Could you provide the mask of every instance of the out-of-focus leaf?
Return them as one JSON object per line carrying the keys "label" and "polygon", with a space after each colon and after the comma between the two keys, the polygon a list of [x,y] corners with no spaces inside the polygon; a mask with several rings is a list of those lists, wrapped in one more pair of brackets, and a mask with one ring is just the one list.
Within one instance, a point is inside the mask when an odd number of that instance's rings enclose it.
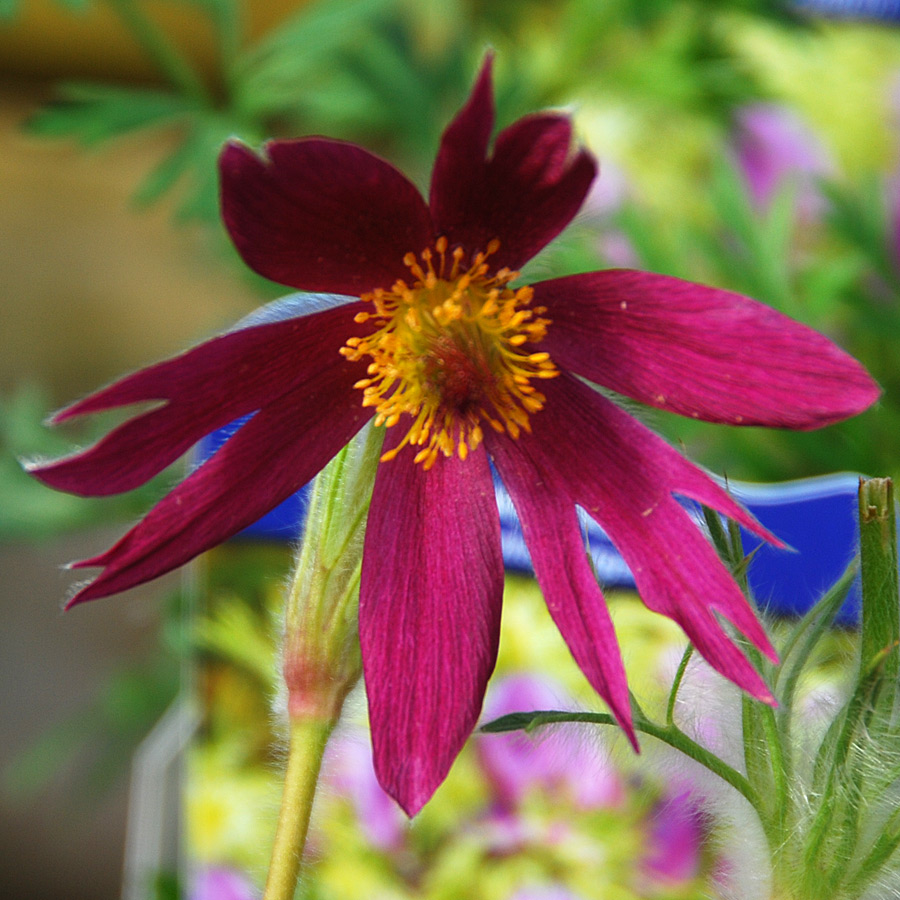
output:
{"label": "out-of-focus leaf", "polygon": [[179,682],[179,669],[173,660],[160,653],[143,662],[114,673],[93,700],[67,717],[49,726],[35,741],[16,757],[2,773],[2,785],[5,794],[14,801],[25,802],[37,792],[47,789],[63,771],[71,767],[80,769],[84,777],[79,779],[80,786],[89,795],[84,799],[93,799],[127,773],[133,751],[175,697]]}
{"label": "out-of-focus leaf", "polygon": [[670,228],[662,228],[651,214],[628,201],[613,217],[613,224],[622,231],[639,259],[641,268],[661,274],[687,278],[690,273],[684,262],[691,257],[683,252],[683,235]]}
{"label": "out-of-focus leaf", "polygon": [[86,146],[92,146],[115,137],[150,126],[162,126],[184,121],[197,112],[197,103],[192,99],[169,92],[137,87],[124,87],[85,82],[71,82],[60,86],[58,100],[38,112],[27,122],[26,127],[31,134],[48,137],[68,137],[76,139]]}
{"label": "out-of-focus leaf", "polygon": [[194,639],[199,650],[216,655],[237,665],[255,677],[267,692],[274,693],[276,686],[274,682],[278,669],[274,655],[274,647],[272,641],[273,623],[250,607],[243,598],[236,596],[218,597],[213,611],[195,624]]}
{"label": "out-of-focus leaf", "polygon": [[148,174],[139,187],[134,198],[138,206],[150,206],[180,181],[184,182],[184,191],[176,212],[176,220],[184,222],[194,220],[215,223],[219,218],[219,196],[217,159],[225,142],[231,138],[238,138],[252,145],[262,140],[262,135],[252,125],[240,126],[227,117],[215,112],[196,115],[182,142]]}
{"label": "out-of-focus leaf", "polygon": [[[48,403],[45,394],[35,385],[23,385],[13,394],[0,398],[0,498],[0,540],[24,539],[40,539],[95,523],[129,518],[145,510],[160,493],[167,475],[161,475],[136,491],[113,498],[82,498],[50,489],[24,471],[19,459],[52,459],[72,452],[71,431],[52,431],[41,424],[47,413]],[[88,430],[80,432],[85,445],[101,435],[111,420],[107,417],[99,417]]]}
{"label": "out-of-focus leaf", "polygon": [[696,238],[716,266],[721,280],[733,289],[752,296],[789,314],[798,315],[789,256],[794,223],[794,199],[790,191],[781,191],[775,197],[768,212],[764,215],[754,210],[747,186],[732,162],[721,158],[714,166],[711,187],[711,199],[724,232],[705,231]]}
{"label": "out-of-focus leaf", "polygon": [[243,30],[245,15],[246,0],[174,0],[180,4],[201,10],[211,22],[215,31],[221,65],[226,70],[223,74],[227,77],[232,64],[237,55],[244,36]]}
{"label": "out-of-focus leaf", "polygon": [[873,175],[857,184],[843,184],[835,182],[822,182],[822,189],[829,202],[828,219],[835,231],[849,243],[862,251],[882,278],[895,288],[900,288],[900,259],[894,258],[894,249],[889,238],[889,212],[885,198],[888,193],[880,180]]}
{"label": "out-of-focus leaf", "polygon": [[233,104],[240,113],[254,118],[281,113],[294,107],[323,80],[323,75],[333,69],[335,61],[342,49],[363,44],[366,39],[366,32],[375,18],[391,5],[391,0],[350,0],[340,3],[318,1],[301,10],[294,16],[241,55],[234,68]]}
{"label": "out-of-focus leaf", "polygon": [[202,147],[198,145],[193,133],[190,134],[145,177],[132,199],[141,207],[149,206],[174,186],[181,177],[207,163],[208,161]]}
{"label": "out-of-focus leaf", "polygon": [[699,0],[701,6],[706,7],[715,12],[719,11],[724,7],[762,17],[786,25],[802,26],[808,25],[809,21],[801,12],[794,0],[727,0],[726,4],[718,0]]}
{"label": "out-of-focus leaf", "polygon": [[[10,19],[17,15],[21,10],[22,4],[21,0],[0,0],[0,20],[5,19]],[[56,0],[57,5],[69,11],[79,13],[85,11],[91,4],[92,0]]]}

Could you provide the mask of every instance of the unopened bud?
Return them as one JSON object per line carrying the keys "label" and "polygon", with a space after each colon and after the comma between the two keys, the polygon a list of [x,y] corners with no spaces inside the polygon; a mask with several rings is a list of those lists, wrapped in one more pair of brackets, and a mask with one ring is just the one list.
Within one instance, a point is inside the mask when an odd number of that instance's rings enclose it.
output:
{"label": "unopened bud", "polygon": [[292,719],[304,718],[336,721],[345,698],[361,676],[361,663],[358,630],[359,585],[366,519],[385,430],[368,426],[320,473],[313,485],[304,535],[286,609],[283,642],[283,672],[288,693],[288,712]]}

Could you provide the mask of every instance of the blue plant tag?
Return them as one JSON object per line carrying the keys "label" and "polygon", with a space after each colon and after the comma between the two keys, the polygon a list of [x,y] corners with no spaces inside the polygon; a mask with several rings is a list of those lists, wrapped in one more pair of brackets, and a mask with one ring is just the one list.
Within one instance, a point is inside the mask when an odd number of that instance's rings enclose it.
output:
{"label": "blue plant tag", "polygon": [[[859,475],[850,473],[837,474],[774,484],[729,483],[730,492],[768,529],[788,545],[790,550],[775,548],[746,531],[742,531],[745,553],[758,548],[748,572],[748,580],[754,597],[760,607],[778,615],[803,615],[837,581],[859,549],[858,502]],[[857,624],[860,612],[860,590],[857,578],[837,618],[841,625]]]}

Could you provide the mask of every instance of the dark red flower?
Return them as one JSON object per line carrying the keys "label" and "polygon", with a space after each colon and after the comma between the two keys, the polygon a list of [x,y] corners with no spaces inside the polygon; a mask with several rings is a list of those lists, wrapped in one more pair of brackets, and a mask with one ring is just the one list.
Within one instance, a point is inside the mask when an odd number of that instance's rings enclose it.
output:
{"label": "dark red flower", "polygon": [[378,778],[409,814],[416,813],[439,785],[476,722],[497,651],[503,577],[499,524],[489,461],[493,461],[514,502],[549,609],[578,664],[634,742],[625,675],[609,615],[586,555],[575,507],[579,504],[608,532],[633,572],[644,603],[677,621],[712,666],[759,699],[771,700],[769,689],[721,627],[719,612],[769,657],[775,654],[747,601],[675,495],[708,504],[764,537],[769,537],[717,484],[582,378],[647,404],[717,423],[815,428],[862,411],[879,392],[862,367],[821,335],[746,297],[657,275],[616,269],[513,287],[517,269],[565,228],[578,209],[597,171],[591,154],[573,149],[570,119],[550,113],[525,117],[491,139],[494,121],[490,63],[486,63],[467,103],[445,132],[435,165],[428,204],[398,170],[355,145],[317,138],[269,143],[261,156],[234,142],[221,155],[222,200],[225,223],[246,262],[264,276],[299,289],[348,295],[327,308],[229,333],[124,379],[61,412],[55,421],[143,401],[163,401],[79,455],[33,469],[46,484],[75,493],[97,495],[129,490],[153,476],[210,431],[249,413],[250,421],[106,553],[76,564],[104,569],[69,605],[127,589],[171,570],[244,528],[306,483],[371,417],[387,431],[367,524],[360,595],[360,633]]}

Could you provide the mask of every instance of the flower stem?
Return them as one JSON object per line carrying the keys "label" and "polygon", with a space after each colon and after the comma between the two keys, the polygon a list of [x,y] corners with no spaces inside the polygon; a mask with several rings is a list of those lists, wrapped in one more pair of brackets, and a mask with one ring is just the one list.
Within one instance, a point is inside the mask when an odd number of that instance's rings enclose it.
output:
{"label": "flower stem", "polygon": [[893,483],[891,479],[860,479],[859,506],[862,598],[860,676],[878,657],[883,674],[883,683],[879,700],[886,711],[893,709],[897,680],[900,675],[900,605],[898,599],[897,535]]}
{"label": "flower stem", "polygon": [[677,670],[675,676],[668,700],[666,714],[666,726],[670,727],[674,725],[674,713],[677,699],[677,695],[686,672],[688,664],[693,653],[694,648],[693,644],[688,643],[683,654]]}
{"label": "flower stem", "polygon": [[334,721],[315,718],[298,718],[291,721],[290,745],[283,795],[269,871],[263,900],[292,900],[296,890],[315,792],[326,744],[334,726]]}
{"label": "flower stem", "polygon": [[[771,846],[773,837],[770,831],[766,830],[767,823],[762,810],[762,802],[755,789],[743,774],[729,765],[703,746],[695,741],[673,724],[661,725],[649,719],[632,700],[633,708],[633,722],[635,730],[654,737],[708,769],[737,790],[748,802],[758,814]],[[530,732],[534,729],[545,725],[566,722],[581,722],[618,727],[615,719],[607,713],[556,711],[536,711],[528,713],[510,713],[480,727],[483,733],[500,733],[519,730]]]}

